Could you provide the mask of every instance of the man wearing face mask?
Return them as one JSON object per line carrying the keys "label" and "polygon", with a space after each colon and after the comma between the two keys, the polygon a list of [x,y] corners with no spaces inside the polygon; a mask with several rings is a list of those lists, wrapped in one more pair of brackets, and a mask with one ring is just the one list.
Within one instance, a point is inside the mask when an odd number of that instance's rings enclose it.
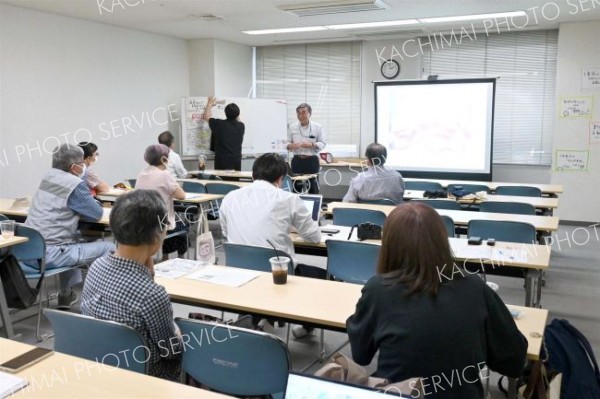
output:
{"label": "man wearing face mask", "polygon": [[[76,268],[88,265],[96,259],[114,250],[115,246],[112,242],[99,241],[87,243],[77,243],[79,219],[96,222],[101,219],[103,212],[101,205],[93,198],[86,182],[82,180],[86,169],[82,149],[76,145],[64,144],[53,150],[52,167],[44,176],[37,191],[33,197],[25,225],[39,231],[46,241],[46,269],[69,267],[73,269],[59,274],[60,290],[57,308],[67,310],[79,299],[71,287],[82,281],[81,270]],[[37,271],[37,262],[25,265]]]}

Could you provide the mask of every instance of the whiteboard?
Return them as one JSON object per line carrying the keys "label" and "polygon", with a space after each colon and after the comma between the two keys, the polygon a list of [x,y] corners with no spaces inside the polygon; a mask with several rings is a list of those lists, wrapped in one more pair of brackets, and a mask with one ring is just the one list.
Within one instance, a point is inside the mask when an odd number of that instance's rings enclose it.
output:
{"label": "whiteboard", "polygon": [[[240,119],[245,125],[245,132],[242,147],[242,155],[262,154],[269,152],[285,152],[287,143],[287,104],[285,100],[238,98],[224,98],[216,97],[216,104],[212,110],[212,118],[226,119],[224,111],[227,104],[234,103],[240,107]],[[181,130],[182,156],[193,156],[201,154],[207,155],[214,154],[209,150],[211,133],[207,122],[201,119],[205,109],[208,97],[183,97],[181,101],[181,113],[182,117]]]}

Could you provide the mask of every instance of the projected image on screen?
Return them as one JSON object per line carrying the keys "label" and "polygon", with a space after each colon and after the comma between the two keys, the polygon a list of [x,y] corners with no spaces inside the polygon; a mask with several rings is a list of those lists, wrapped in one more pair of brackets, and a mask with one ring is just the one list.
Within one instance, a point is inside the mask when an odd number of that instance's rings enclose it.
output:
{"label": "projected image on screen", "polygon": [[441,176],[446,173],[459,174],[475,174],[480,176],[491,173],[494,79],[466,81],[397,82],[393,84],[376,84],[376,105],[377,123],[376,140],[388,148],[387,166],[401,171],[426,172],[436,172]]}

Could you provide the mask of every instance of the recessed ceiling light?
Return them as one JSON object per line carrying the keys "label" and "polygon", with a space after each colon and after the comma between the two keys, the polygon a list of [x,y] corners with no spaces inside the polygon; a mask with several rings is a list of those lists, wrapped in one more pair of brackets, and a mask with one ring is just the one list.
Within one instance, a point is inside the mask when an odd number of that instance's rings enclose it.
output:
{"label": "recessed ceiling light", "polygon": [[334,30],[350,29],[371,28],[383,27],[398,26],[414,24],[418,24],[420,22],[415,19],[410,19],[406,20],[396,20],[376,22],[357,23],[351,24],[346,24],[328,25],[324,27]]}
{"label": "recessed ceiling light", "polygon": [[253,35],[273,34],[282,33],[289,33],[306,32],[319,31],[328,30],[322,26],[312,26],[310,27],[287,28],[275,29],[253,30],[246,31],[242,31],[242,33]]}
{"label": "recessed ceiling light", "polygon": [[474,20],[478,20],[494,18],[514,17],[525,16],[528,14],[523,11],[515,11],[513,12],[496,13],[486,14],[469,15],[457,16],[444,17],[426,18],[419,18],[419,21],[423,23],[453,22],[457,21]]}

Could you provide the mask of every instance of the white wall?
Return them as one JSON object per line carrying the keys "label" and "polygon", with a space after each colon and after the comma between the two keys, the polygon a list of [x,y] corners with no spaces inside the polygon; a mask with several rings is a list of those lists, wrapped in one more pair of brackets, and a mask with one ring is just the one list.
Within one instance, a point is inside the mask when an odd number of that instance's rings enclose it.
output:
{"label": "white wall", "polygon": [[214,95],[218,97],[247,97],[252,83],[252,47],[215,39],[201,39],[188,41],[188,52],[190,60],[190,96],[207,96]]}
{"label": "white wall", "polygon": [[252,84],[252,47],[220,40],[215,40],[215,95],[225,97],[248,97]]}
{"label": "white wall", "polygon": [[[600,144],[590,145],[588,139],[588,129],[589,119],[559,119],[557,111],[555,119],[553,142],[554,149],[581,150],[590,150],[590,158],[587,172],[552,173],[552,183],[563,184],[565,192],[560,197],[559,216],[564,220],[595,222],[600,221],[600,207],[598,199],[600,192]],[[597,20],[593,22],[565,23],[560,25],[558,48],[557,83],[556,87],[557,99],[562,96],[594,96],[594,108],[592,120],[596,121],[600,120],[600,91],[581,91],[581,80],[582,68],[589,67],[600,67],[600,43],[597,39],[600,35],[600,24]]]}
{"label": "white wall", "polygon": [[[0,197],[30,196],[34,193],[44,172],[50,168],[52,150],[58,142],[73,141],[74,132],[79,131],[77,139],[82,141],[90,139],[85,130],[89,131],[101,154],[95,168],[99,175],[110,183],[135,176],[144,165],[143,152],[147,145],[156,142],[157,134],[166,129],[178,130],[178,112],[169,117],[167,110],[168,104],[175,104],[170,110],[177,111],[180,97],[189,95],[189,67],[186,41],[182,40],[0,4],[0,135]],[[139,120],[139,126],[133,119]]]}
{"label": "white wall", "polygon": [[211,39],[188,40],[188,54],[190,62],[190,68],[189,72],[190,80],[190,96],[207,96],[212,95],[215,91],[215,41]]}

